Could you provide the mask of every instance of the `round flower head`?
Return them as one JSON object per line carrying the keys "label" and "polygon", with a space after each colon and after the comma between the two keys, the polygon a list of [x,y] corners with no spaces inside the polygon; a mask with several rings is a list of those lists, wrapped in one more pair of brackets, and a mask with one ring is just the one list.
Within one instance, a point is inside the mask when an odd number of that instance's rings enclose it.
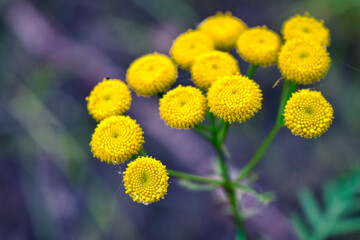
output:
{"label": "round flower head", "polygon": [[281,49],[279,55],[278,62],[278,66],[284,78],[290,80],[294,81],[300,84],[310,84],[320,80],[325,76],[330,66],[331,60],[327,51],[324,47],[314,41],[301,39],[294,39],[286,42]]}
{"label": "round flower head", "polygon": [[309,13],[305,13],[305,16],[297,15],[289,19],[283,24],[282,33],[285,40],[289,40],[297,38],[304,38],[311,39],[319,43],[323,46],[330,46],[330,38],[329,29],[326,28],[323,21],[319,21],[312,17],[310,17]]}
{"label": "round flower head", "polygon": [[129,159],[140,151],[144,142],[143,132],[140,126],[136,122],[136,121],[127,116],[112,116],[100,122],[97,126],[94,133],[93,132],[91,143],[90,141],[91,150],[94,156],[98,158],[102,161],[109,163],[122,163]]}
{"label": "round flower head", "polygon": [[295,135],[299,135],[305,138],[315,138],[321,136],[328,129],[332,122],[333,116],[333,108],[326,100],[322,95],[321,92],[308,90],[309,89],[304,89],[292,94],[294,95],[287,101],[284,111],[284,120],[285,124],[291,131]]}
{"label": "round flower head", "polygon": [[235,122],[243,122],[249,119],[261,109],[262,95],[261,89],[260,89],[258,84],[244,76],[238,75],[234,75],[232,76],[227,76],[220,78],[212,84],[207,94],[208,105],[212,113],[216,116],[230,123]]}
{"label": "round flower head", "polygon": [[200,88],[206,89],[210,87],[212,83],[220,77],[228,75],[232,75],[240,72],[237,61],[233,56],[228,53],[219,51],[212,51],[201,54],[199,57],[197,57],[191,69],[192,79],[195,84]]}
{"label": "round flower head", "polygon": [[182,34],[175,39],[172,46],[170,50],[170,54],[173,59],[181,68],[186,69],[190,69],[191,66],[196,57],[200,54],[214,49],[214,44],[210,37],[199,31],[194,31],[190,30],[187,32]]}
{"label": "round flower head", "polygon": [[147,204],[159,201],[161,199],[163,199],[167,192],[168,185],[168,181],[169,177],[165,167],[161,162],[150,157],[140,157],[135,160],[129,163],[125,172],[123,173],[124,177],[123,179],[126,191],[134,201],[147,205]]}
{"label": "round flower head", "polygon": [[206,98],[199,89],[189,86],[184,87],[180,85],[178,87],[170,91],[160,99],[159,109],[161,118],[165,121],[165,123],[173,128],[182,129],[188,129],[193,127],[204,120],[204,116],[206,112]]}
{"label": "round flower head", "polygon": [[281,45],[281,40],[279,35],[263,26],[264,27],[257,27],[250,29],[244,31],[240,36],[237,41],[237,50],[240,56],[246,61],[256,65],[263,66],[267,66],[272,65],[277,63],[278,53],[280,49]]}
{"label": "round flower head", "polygon": [[145,96],[149,96],[164,92],[175,82],[177,75],[177,71],[176,67],[169,57],[157,53],[145,55],[135,60],[130,66],[127,71],[127,81],[129,85],[138,95]]}
{"label": "round flower head", "polygon": [[92,115],[95,120],[100,121],[107,117],[115,115],[121,115],[125,113],[130,107],[131,101],[131,94],[126,84],[119,80],[115,79],[106,79],[104,78],[102,82],[95,86],[88,97],[86,98],[88,111]]}
{"label": "round flower head", "polygon": [[236,41],[240,35],[247,27],[245,23],[236,17],[232,16],[230,12],[224,13],[218,12],[216,15],[208,17],[199,25],[199,29],[205,33],[212,38],[215,44],[216,49],[224,51],[228,51],[235,47]]}

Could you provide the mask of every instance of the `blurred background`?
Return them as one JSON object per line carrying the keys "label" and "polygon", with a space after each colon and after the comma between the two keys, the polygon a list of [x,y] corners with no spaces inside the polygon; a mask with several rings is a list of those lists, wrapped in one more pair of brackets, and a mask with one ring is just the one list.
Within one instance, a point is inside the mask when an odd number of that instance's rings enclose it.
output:
{"label": "blurred background", "polygon": [[[176,179],[171,179],[166,199],[148,206],[134,203],[125,192],[119,171],[124,171],[125,165],[114,166],[103,163],[92,157],[89,144],[96,123],[87,113],[85,98],[94,86],[106,76],[125,80],[126,69],[135,58],[150,52],[168,53],[174,37],[190,28],[195,28],[203,19],[220,11],[230,11],[250,27],[265,25],[279,33],[284,20],[298,13],[308,12],[317,19],[323,19],[331,32],[331,44],[329,51],[332,58],[332,66],[326,78],[311,88],[319,90],[334,107],[335,117],[331,129],[319,139],[309,140],[293,136],[288,129],[283,128],[256,169],[260,179],[252,186],[260,192],[275,191],[278,198],[269,205],[252,204],[257,214],[245,222],[250,239],[264,239],[287,240],[298,239],[289,219],[295,212],[301,218],[304,214],[297,197],[300,190],[305,187],[311,188],[317,202],[322,203],[321,191],[328,182],[357,169],[360,163],[360,27],[360,0],[265,1],[261,0],[216,1],[210,0],[107,0],[98,1],[78,0],[0,0],[0,239],[10,240],[35,239],[129,239],[140,240],[185,239],[234,240],[234,226],[230,217],[224,215],[224,206],[217,192],[187,190],[179,186]],[[139,98],[134,94],[129,115],[139,122],[145,133],[145,150],[172,169],[205,175],[212,174],[214,155],[211,146],[194,132],[173,130],[166,126],[158,116],[158,98]],[[277,67],[259,68],[254,77],[264,91],[263,110],[250,121],[232,126],[227,141],[232,157],[228,163],[237,168],[245,165],[270,130],[276,117],[281,87],[271,87],[280,77]],[[188,72],[180,72],[178,83],[185,85],[191,84]],[[330,239],[360,239],[360,234],[352,233]],[[242,73],[246,73],[248,63],[238,59]]]}

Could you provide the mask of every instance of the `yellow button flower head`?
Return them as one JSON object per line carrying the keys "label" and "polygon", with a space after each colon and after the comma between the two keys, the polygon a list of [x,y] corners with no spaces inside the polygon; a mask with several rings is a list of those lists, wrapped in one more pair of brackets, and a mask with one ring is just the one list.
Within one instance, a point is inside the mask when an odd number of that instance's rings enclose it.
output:
{"label": "yellow button flower head", "polygon": [[262,95],[261,89],[260,89],[258,84],[244,76],[238,75],[231,76],[227,76],[220,78],[212,84],[207,94],[208,105],[211,113],[229,123],[236,122],[243,122],[249,119],[261,109]]}
{"label": "yellow button flower head", "polygon": [[204,34],[203,32],[197,31],[188,30],[188,32],[182,34],[175,39],[172,46],[170,50],[170,54],[173,59],[181,68],[186,69],[190,69],[191,66],[196,57],[200,54],[214,49],[214,44],[210,37]]}
{"label": "yellow button flower head", "polygon": [[296,38],[306,38],[311,39],[319,43],[323,46],[330,46],[330,38],[329,29],[326,28],[323,21],[319,21],[312,17],[310,17],[309,13],[305,13],[305,16],[297,15],[289,19],[283,24],[282,33],[285,40],[290,40]]}
{"label": "yellow button flower head", "polygon": [[300,84],[310,84],[320,80],[325,76],[330,66],[331,60],[327,51],[324,47],[314,41],[301,39],[294,39],[286,42],[281,49],[279,55],[278,62],[278,66],[284,78],[290,80],[294,81]]}
{"label": "yellow button flower head", "polygon": [[168,180],[169,178],[165,166],[159,161],[150,157],[140,157],[135,160],[129,163],[126,170],[123,174],[124,174],[124,178],[123,178],[126,191],[134,201],[147,205],[147,204],[159,201],[161,199],[163,199],[167,192],[168,184]]}
{"label": "yellow button flower head", "polygon": [[232,75],[240,72],[237,61],[231,54],[225,52],[217,51],[212,51],[201,54],[197,57],[191,69],[192,79],[193,81],[199,88],[208,89],[215,80],[220,77],[228,75]]}
{"label": "yellow button flower head", "polygon": [[322,95],[321,92],[308,90],[309,89],[304,89],[292,94],[294,95],[287,101],[284,112],[284,118],[285,124],[291,131],[295,135],[299,135],[305,138],[315,138],[321,136],[328,129],[332,122],[333,116],[333,108],[326,100]]}
{"label": "yellow button flower head", "polygon": [[243,21],[236,17],[232,16],[230,12],[224,13],[219,12],[215,15],[207,18],[199,25],[199,29],[208,35],[212,38],[215,44],[216,49],[224,51],[228,51],[235,47],[236,41],[240,35],[247,27]]}
{"label": "yellow button flower head", "polygon": [[127,71],[127,81],[129,85],[138,95],[145,96],[149,96],[164,92],[175,82],[177,75],[177,71],[176,67],[169,57],[157,53],[145,55],[135,60],[129,67]]}
{"label": "yellow button flower head", "polygon": [[136,122],[136,121],[127,116],[112,116],[100,122],[97,126],[94,133],[93,132],[91,143],[90,141],[91,150],[94,156],[98,158],[102,161],[109,163],[122,163],[129,159],[134,155],[138,153],[142,146],[144,142],[143,132],[140,126]]}
{"label": "yellow button flower head", "polygon": [[263,26],[264,27],[257,27],[250,29],[244,31],[240,36],[237,41],[237,50],[240,56],[246,61],[256,65],[263,66],[267,66],[272,65],[277,63],[278,53],[280,49],[281,45],[281,40],[279,35]]}
{"label": "yellow button flower head", "polygon": [[115,79],[106,79],[104,78],[102,82],[95,86],[88,97],[86,98],[88,110],[95,120],[100,121],[105,118],[114,115],[121,115],[130,108],[131,100],[131,94],[126,84],[119,80]]}
{"label": "yellow button flower head", "polygon": [[161,118],[165,121],[165,123],[173,128],[182,129],[188,129],[193,127],[204,120],[204,116],[206,112],[206,98],[199,89],[189,86],[184,87],[180,85],[174,89],[169,91],[164,97],[160,99],[159,109]]}

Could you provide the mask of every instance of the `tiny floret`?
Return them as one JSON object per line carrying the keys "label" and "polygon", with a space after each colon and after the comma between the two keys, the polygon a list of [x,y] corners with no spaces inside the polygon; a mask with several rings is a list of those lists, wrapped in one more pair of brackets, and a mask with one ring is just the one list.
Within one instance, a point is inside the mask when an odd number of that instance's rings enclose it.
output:
{"label": "tiny floret", "polygon": [[230,12],[224,13],[218,12],[216,15],[208,17],[199,25],[199,29],[206,34],[211,37],[215,44],[216,49],[224,51],[228,51],[234,48],[236,41],[240,35],[247,27],[243,21],[236,17],[232,16]]}
{"label": "tiny floret", "polygon": [[93,132],[91,143],[90,141],[91,150],[94,156],[105,162],[114,164],[118,163],[122,163],[130,159],[133,155],[137,154],[142,147],[144,142],[143,132],[140,126],[136,122],[136,121],[127,116],[112,116],[100,122],[97,126],[94,133]]}
{"label": "tiny floret", "polygon": [[123,179],[126,192],[135,202],[141,203],[146,205],[163,199],[167,192],[168,185],[168,181],[169,177],[165,166],[159,161],[151,157],[140,157],[135,160],[129,163],[126,170],[123,174]]}
{"label": "tiny floret", "polygon": [[264,27],[257,27],[250,29],[244,31],[240,36],[237,41],[237,51],[242,58],[246,61],[259,66],[266,66],[273,65],[277,63],[278,55],[281,45],[281,40],[279,35],[263,26]]}
{"label": "tiny floret", "polygon": [[252,80],[244,76],[238,75],[231,76],[227,76],[220,78],[212,84],[207,94],[208,105],[211,113],[229,123],[236,122],[244,122],[250,118],[261,109],[262,101],[262,93],[259,85]]}
{"label": "tiny floret", "polygon": [[323,21],[319,21],[312,17],[307,13],[305,13],[305,16],[296,15],[287,20],[283,25],[282,32],[283,36],[285,40],[289,40],[297,38],[302,38],[311,39],[317,42],[323,46],[330,46],[330,36],[329,29],[325,27]]}
{"label": "tiny floret", "polygon": [[226,52],[216,51],[211,51],[202,54],[197,57],[191,69],[191,73],[193,82],[200,88],[207,89],[211,86],[211,84],[219,78],[228,75],[233,75],[240,72],[237,61],[232,55]]}
{"label": "tiny floret", "polygon": [[187,32],[182,34],[175,39],[172,46],[170,50],[170,55],[177,65],[184,69],[189,69],[193,63],[195,59],[199,54],[209,51],[214,50],[214,45],[212,39],[208,36],[202,32],[197,30],[193,31],[192,29]]}
{"label": "tiny floret", "polygon": [[104,78],[102,82],[95,86],[88,97],[86,98],[88,111],[92,115],[95,120],[100,121],[108,117],[115,115],[121,115],[125,113],[130,107],[131,103],[131,94],[129,89],[125,83],[119,80],[115,79],[108,79]]}
{"label": "tiny floret", "polygon": [[321,92],[308,90],[309,89],[304,89],[294,93],[293,93],[291,98],[287,102],[284,111],[284,120],[285,124],[291,131],[294,135],[298,135],[305,138],[315,138],[320,136],[327,131],[332,122],[333,116],[333,109],[329,102],[322,96]]}
{"label": "tiny floret", "polygon": [[331,61],[329,54],[325,48],[319,44],[311,40],[299,39],[294,39],[286,42],[281,49],[279,55],[278,62],[278,66],[284,78],[289,80],[294,81],[299,84],[310,84],[320,80],[325,77],[329,69]]}
{"label": "tiny floret", "polygon": [[189,86],[184,87],[180,85],[174,89],[169,91],[164,97],[160,99],[159,110],[161,118],[165,121],[166,124],[173,128],[182,129],[188,129],[193,127],[197,124],[203,121],[206,111],[206,98],[199,89]]}
{"label": "tiny floret", "polygon": [[155,53],[151,54],[145,55],[135,60],[129,67],[127,71],[127,81],[129,85],[138,95],[145,96],[151,96],[166,91],[176,80],[177,75],[177,71],[176,67],[168,56],[161,54]]}

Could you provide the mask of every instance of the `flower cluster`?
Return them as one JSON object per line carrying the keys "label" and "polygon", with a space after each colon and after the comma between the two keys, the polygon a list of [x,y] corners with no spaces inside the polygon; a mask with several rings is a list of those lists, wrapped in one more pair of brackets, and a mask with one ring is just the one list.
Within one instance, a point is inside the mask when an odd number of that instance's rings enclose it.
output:
{"label": "flower cluster", "polygon": [[[143,148],[145,134],[137,122],[124,114],[130,108],[131,100],[130,88],[140,96],[150,97],[156,94],[159,98],[159,115],[169,127],[177,129],[188,129],[196,127],[208,130],[207,126],[199,126],[205,118],[206,114],[222,119],[223,126],[236,122],[242,123],[253,117],[262,107],[263,94],[259,85],[253,80],[251,70],[248,76],[241,75],[237,60],[228,52],[234,48],[242,59],[250,63],[250,70],[260,66],[264,67],[277,64],[285,82],[291,81],[295,84],[310,84],[324,78],[330,66],[330,58],[326,48],[330,43],[329,32],[322,21],[318,21],[308,15],[292,17],[283,24],[282,37],[265,26],[248,28],[244,22],[228,13],[218,13],[202,21],[196,29],[187,31],[176,38],[169,51],[169,56],[157,53],[146,54],[132,62],[127,70],[126,81],[130,87],[118,79],[105,79],[94,88],[86,99],[89,113],[99,122],[93,134],[90,145],[94,156],[107,163],[120,164],[132,159],[124,173],[124,184],[127,192],[134,201],[145,204],[158,201],[166,196],[168,185],[168,172],[161,162],[145,154]],[[320,92],[304,89],[294,93],[281,111],[285,125],[295,134],[307,138],[314,138],[323,134],[329,127],[333,118],[333,109]],[[178,85],[170,89],[177,79],[177,67],[190,71],[193,86]],[[140,151],[144,157],[138,157]]]}

